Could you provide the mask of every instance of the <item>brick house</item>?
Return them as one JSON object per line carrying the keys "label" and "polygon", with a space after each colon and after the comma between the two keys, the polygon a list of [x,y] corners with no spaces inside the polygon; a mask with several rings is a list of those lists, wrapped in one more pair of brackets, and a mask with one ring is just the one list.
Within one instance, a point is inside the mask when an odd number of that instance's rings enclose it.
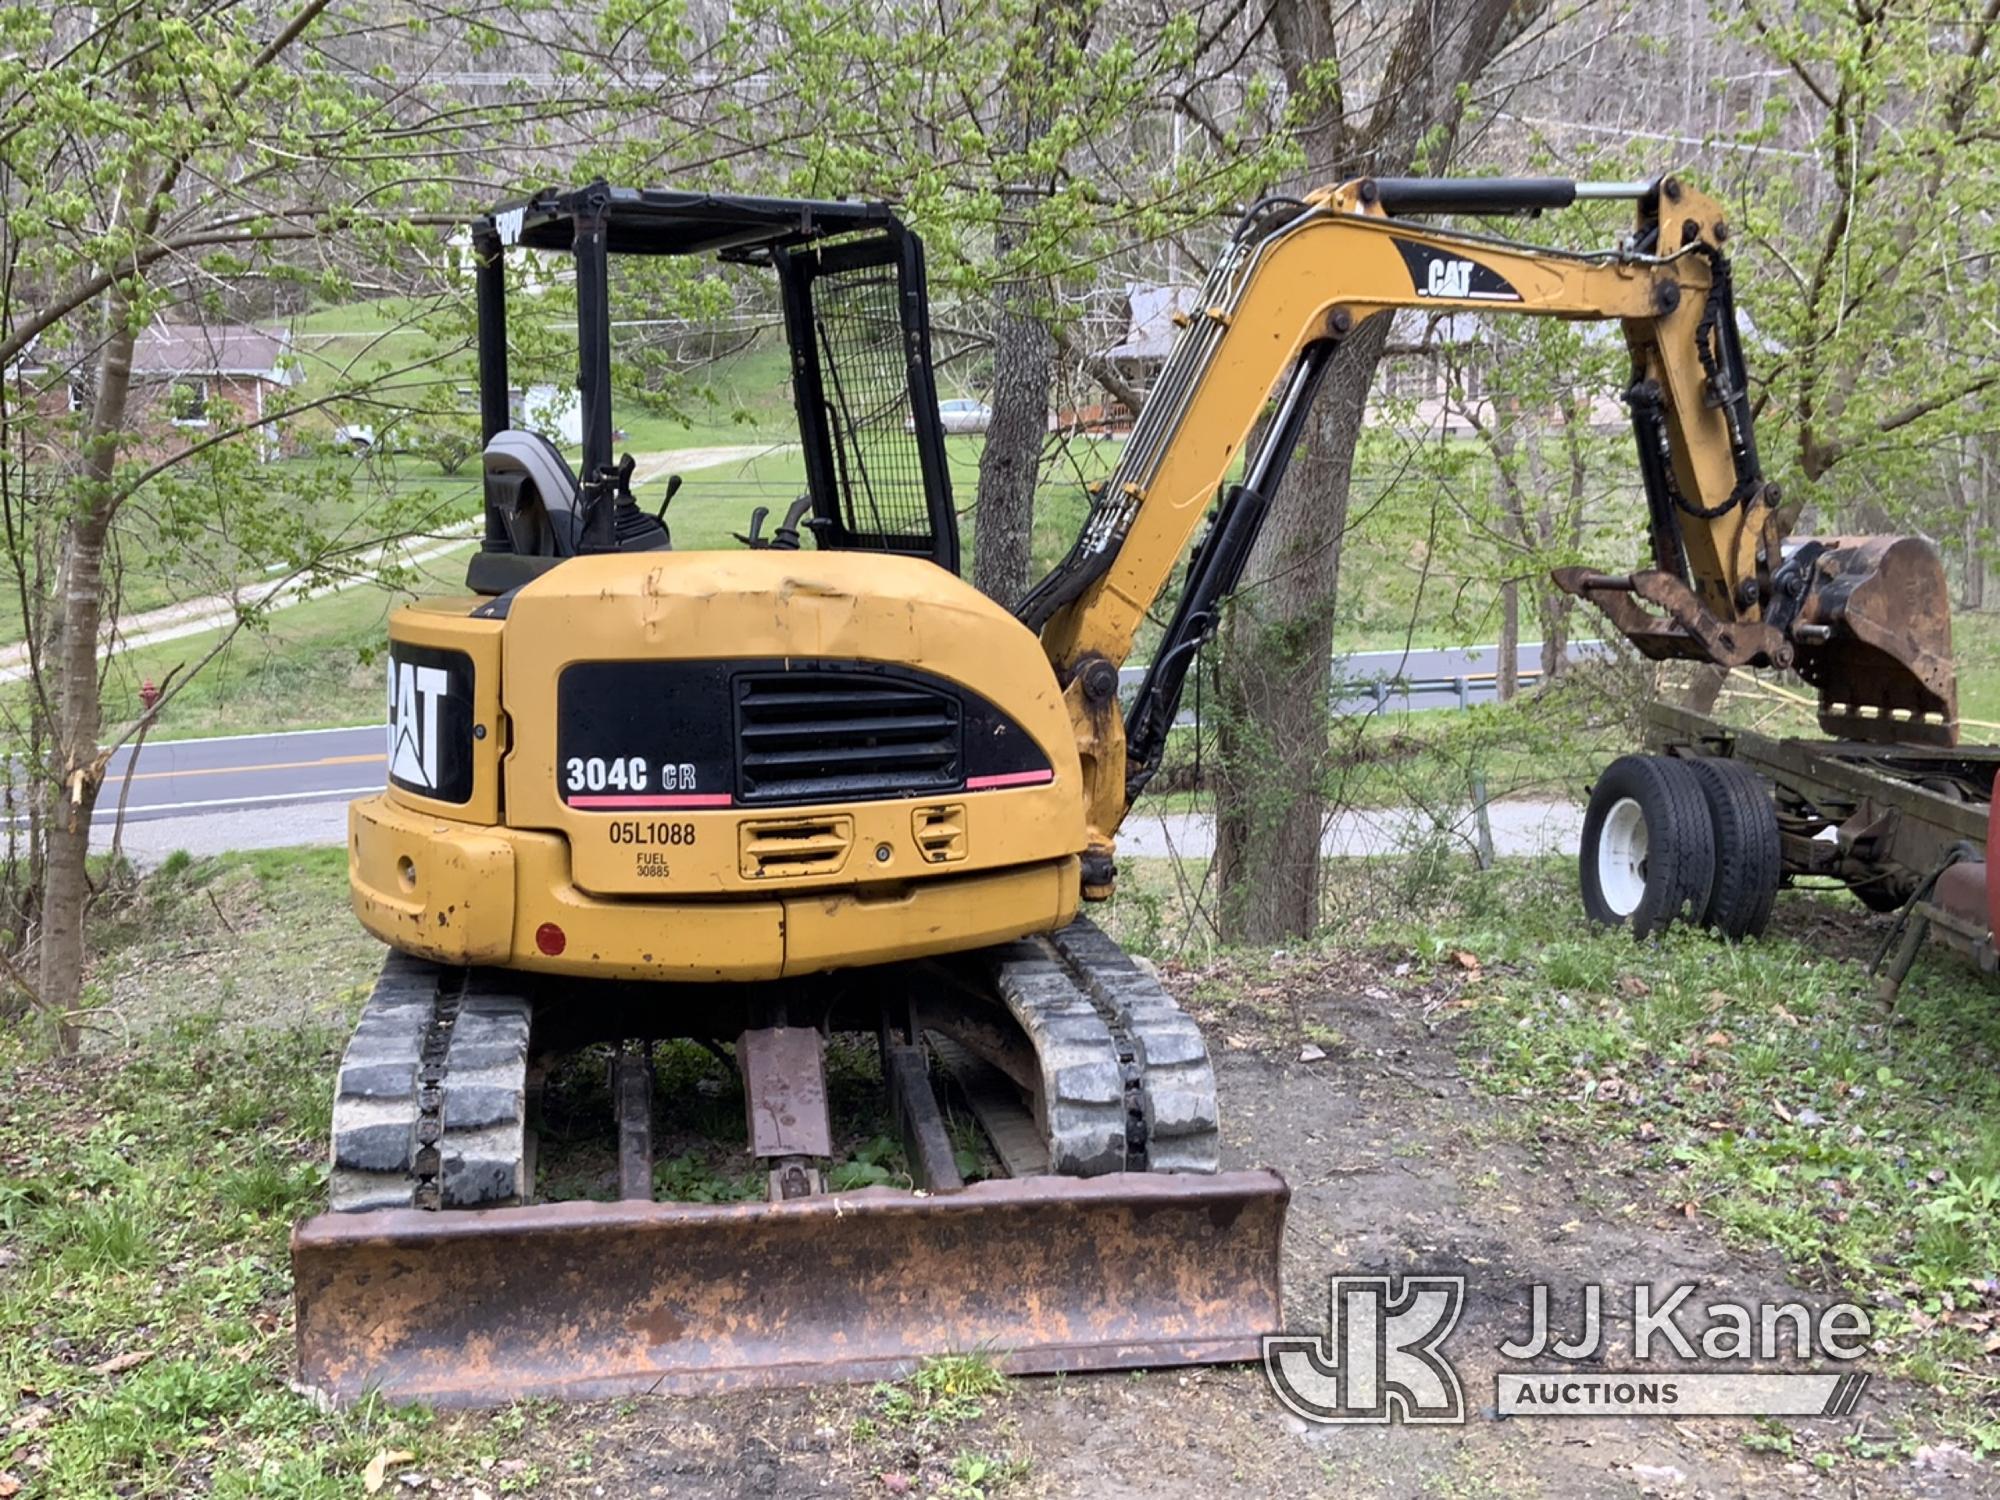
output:
{"label": "brick house", "polygon": [[[262,419],[270,396],[296,383],[289,332],[233,323],[161,323],[145,329],[135,342],[127,425],[132,435],[128,451],[135,456],[173,451],[209,430],[219,430]],[[83,413],[90,403],[95,364],[88,360],[66,369],[50,363],[35,363],[32,356],[15,373],[44,416]],[[283,437],[273,430],[262,439],[267,456],[277,456]]]}

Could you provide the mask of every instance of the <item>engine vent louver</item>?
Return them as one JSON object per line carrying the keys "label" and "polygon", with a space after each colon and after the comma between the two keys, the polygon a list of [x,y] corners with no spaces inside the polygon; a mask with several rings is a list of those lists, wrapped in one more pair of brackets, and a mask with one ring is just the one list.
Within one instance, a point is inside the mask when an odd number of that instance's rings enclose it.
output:
{"label": "engine vent louver", "polygon": [[800,670],[778,674],[747,674],[736,681],[738,796],[745,803],[794,802],[923,793],[959,786],[961,779],[962,709],[957,696],[915,683],[849,671]]}
{"label": "engine vent louver", "polygon": [[853,819],[846,816],[823,818],[747,819],[739,826],[740,870],[746,879],[837,874],[842,869],[853,841]]}

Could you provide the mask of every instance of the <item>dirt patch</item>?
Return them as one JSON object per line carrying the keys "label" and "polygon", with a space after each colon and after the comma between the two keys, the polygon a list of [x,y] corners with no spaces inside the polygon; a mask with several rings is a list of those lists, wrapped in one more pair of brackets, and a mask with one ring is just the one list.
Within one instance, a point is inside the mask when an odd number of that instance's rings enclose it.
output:
{"label": "dirt patch", "polygon": [[[1328,1273],[1425,1269],[1468,1276],[1468,1305],[1451,1345],[1473,1414],[1463,1427],[1315,1428],[1283,1412],[1254,1368],[1017,1380],[976,1420],[928,1435],[881,1430],[869,1391],[854,1389],[702,1401],[653,1400],[572,1412],[559,1425],[571,1435],[592,1432],[590,1475],[603,1494],[813,1495],[982,1492],[953,1479],[953,1468],[989,1459],[1013,1465],[1004,1493],[1130,1497],[1214,1493],[1469,1497],[1510,1496],[2000,1494],[2000,1475],[1961,1456],[1849,1462],[1846,1441],[1883,1440],[1922,1424],[1919,1395],[1877,1376],[1854,1418],[1790,1423],[1784,1433],[1722,1420],[1498,1420],[1493,1413],[1498,1344],[1528,1328],[1528,1287],[1693,1283],[1716,1298],[1830,1300],[1790,1281],[1777,1258],[1727,1248],[1698,1214],[1689,1217],[1628,1142],[1579,1142],[1541,1134],[1463,1074],[1451,1036],[1452,976],[1417,985],[1399,980],[1386,960],[1353,953],[1266,968],[1251,976],[1169,975],[1212,1029],[1223,1095],[1228,1163],[1277,1165],[1294,1189],[1285,1260],[1289,1322],[1301,1331],[1323,1328]],[[1628,1360],[1630,1333],[1608,1301],[1605,1363]],[[1320,1060],[1299,1062],[1298,1026],[1327,1041]],[[1830,1474],[1811,1462],[1821,1453],[1843,1459]]]}

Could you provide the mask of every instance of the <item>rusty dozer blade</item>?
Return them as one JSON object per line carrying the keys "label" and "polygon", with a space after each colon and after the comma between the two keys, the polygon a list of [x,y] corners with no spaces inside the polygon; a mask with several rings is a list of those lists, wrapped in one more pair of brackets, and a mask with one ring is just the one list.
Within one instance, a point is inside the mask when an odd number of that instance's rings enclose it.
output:
{"label": "rusty dozer blade", "polygon": [[[1957,743],[1958,727],[1948,584],[1940,554],[1929,541],[1915,536],[1876,536],[1802,541],[1774,580],[1780,591],[1802,585],[1803,600],[1789,631],[1797,646],[1796,670],[1819,691],[1819,725],[1829,735],[1871,742],[1917,742],[1950,746]],[[1800,584],[1786,577],[1797,569]]]}
{"label": "rusty dozer blade", "polygon": [[377,1390],[394,1399],[474,1406],[539,1395],[590,1397],[653,1391],[684,1392],[901,1376],[928,1354],[983,1350],[1013,1373],[1102,1370],[1257,1359],[1261,1335],[1281,1327],[1278,1259],[1289,1190],[1277,1173],[1258,1170],[1211,1175],[1138,1174],[993,1180],[927,1198],[883,1188],[764,1204],[574,1203],[448,1213],[401,1210],[319,1216],[296,1227],[292,1240],[301,1381],[341,1403]]}

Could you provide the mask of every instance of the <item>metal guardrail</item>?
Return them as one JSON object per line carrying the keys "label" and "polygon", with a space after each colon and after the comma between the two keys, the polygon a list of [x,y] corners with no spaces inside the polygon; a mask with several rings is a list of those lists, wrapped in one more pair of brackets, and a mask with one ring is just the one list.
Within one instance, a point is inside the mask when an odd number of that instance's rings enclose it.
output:
{"label": "metal guardrail", "polygon": [[[1331,705],[1335,712],[1386,711],[1398,698],[1406,711],[1464,710],[1478,703],[1498,701],[1498,671],[1467,671],[1419,676],[1409,676],[1403,668],[1411,660],[1451,654],[1464,659],[1498,657],[1497,644],[1450,649],[1438,648],[1356,653],[1333,662]],[[1610,652],[1607,643],[1596,639],[1568,643],[1571,658],[1602,656]],[[1138,687],[1149,666],[1135,663],[1120,670],[1121,695],[1128,696]],[[1543,675],[1538,668],[1519,670],[1516,681],[1523,690],[1539,683]],[[1521,659],[1539,660],[1540,642],[1523,642],[1518,649]],[[1192,709],[1184,705],[1175,722],[1178,728],[1197,723]]]}

